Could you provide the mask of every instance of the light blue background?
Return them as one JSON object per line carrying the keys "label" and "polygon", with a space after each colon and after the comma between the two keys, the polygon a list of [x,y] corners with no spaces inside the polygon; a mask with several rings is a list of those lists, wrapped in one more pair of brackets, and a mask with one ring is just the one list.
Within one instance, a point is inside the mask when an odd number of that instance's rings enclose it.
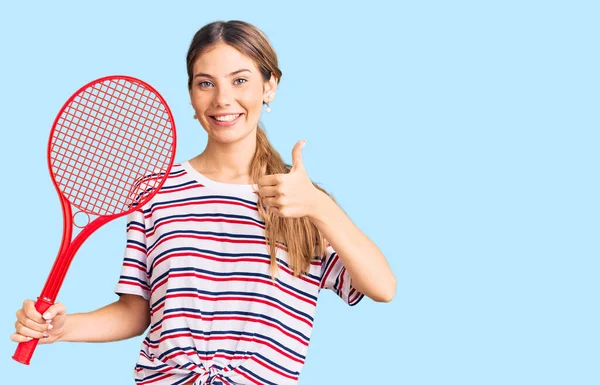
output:
{"label": "light blue background", "polygon": [[[380,304],[367,299],[350,308],[330,292],[322,292],[307,361],[300,378],[300,385],[363,384],[599,384],[599,194],[598,169],[600,64],[598,46],[600,9],[595,1],[552,1],[360,2],[229,2],[140,2],[104,1],[99,4],[23,2],[3,3],[0,9],[0,51],[1,161],[4,166],[1,194],[3,259],[0,360],[4,384],[130,384],[142,337],[110,344],[57,344],[39,347],[29,368],[11,360],[16,344],[9,341],[17,311],[24,299],[37,297],[53,263],[62,233],[61,208],[47,171],[46,148],[52,121],[66,99],[84,83],[108,74],[127,74],[148,81],[165,97],[174,113],[179,137],[176,161],[188,160],[203,149],[207,139],[188,102],[185,54],[194,32],[213,20],[241,19],[255,24],[267,34],[278,53],[283,76],[272,113],[262,115],[270,140],[289,163],[294,142],[308,138],[303,154],[309,175],[334,195],[356,224],[383,250],[398,279],[398,291],[392,303]],[[103,227],[79,250],[58,297],[71,313],[89,311],[113,302],[125,243],[124,217]]]}

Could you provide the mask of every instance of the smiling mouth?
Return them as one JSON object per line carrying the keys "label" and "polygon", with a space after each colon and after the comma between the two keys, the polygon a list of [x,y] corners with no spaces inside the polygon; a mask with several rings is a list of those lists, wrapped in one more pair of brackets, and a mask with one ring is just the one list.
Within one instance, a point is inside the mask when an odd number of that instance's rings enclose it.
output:
{"label": "smiling mouth", "polygon": [[218,118],[215,116],[210,116],[212,119],[218,122],[230,122],[234,121],[242,115],[244,114],[233,114],[231,115],[219,116]]}

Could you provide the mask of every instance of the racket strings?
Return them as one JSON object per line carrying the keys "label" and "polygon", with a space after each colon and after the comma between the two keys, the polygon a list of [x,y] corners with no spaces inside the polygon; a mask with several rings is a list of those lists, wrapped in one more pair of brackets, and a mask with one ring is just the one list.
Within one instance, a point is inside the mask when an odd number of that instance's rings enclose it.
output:
{"label": "racket strings", "polygon": [[92,85],[74,97],[59,118],[52,137],[50,158],[54,177],[61,190],[72,204],[87,212],[99,215],[108,215],[126,211],[159,184],[164,177],[164,173],[156,173],[157,170],[164,170],[170,162],[174,145],[172,132],[173,127],[169,113],[160,98],[153,92],[142,85],[123,79],[112,79]]}

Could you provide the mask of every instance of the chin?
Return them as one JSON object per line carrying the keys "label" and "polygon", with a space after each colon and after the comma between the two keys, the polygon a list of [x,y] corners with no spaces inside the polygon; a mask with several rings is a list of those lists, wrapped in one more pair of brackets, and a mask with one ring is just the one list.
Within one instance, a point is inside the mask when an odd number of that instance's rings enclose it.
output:
{"label": "chin", "polygon": [[209,135],[215,140],[224,144],[229,144],[241,141],[248,137],[253,133],[255,133],[255,129],[245,129],[241,130],[237,128],[228,129],[227,127],[214,129],[212,126]]}

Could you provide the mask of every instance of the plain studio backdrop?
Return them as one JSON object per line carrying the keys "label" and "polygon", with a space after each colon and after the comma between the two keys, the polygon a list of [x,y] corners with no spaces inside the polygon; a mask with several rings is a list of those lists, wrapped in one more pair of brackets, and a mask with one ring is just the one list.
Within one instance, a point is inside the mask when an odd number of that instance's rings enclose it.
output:
{"label": "plain studio backdrop", "polygon": [[[296,140],[308,139],[302,155],[310,177],[333,194],[352,219],[385,253],[399,281],[395,299],[389,304],[376,303],[367,298],[354,308],[346,305],[330,291],[321,292],[305,367],[300,374],[300,385],[359,384],[600,384],[599,247],[599,61],[598,39],[600,35],[598,3],[577,1],[335,2],[164,2],[12,2],[4,2],[0,9],[0,78],[2,187],[1,191],[2,291],[0,314],[2,384],[131,384],[142,337],[109,344],[63,343],[39,347],[28,367],[11,360],[16,345],[9,340],[21,301],[38,297],[57,252],[62,232],[61,207],[49,176],[46,161],[47,139],[53,120],[66,99],[83,84],[102,76],[121,73],[147,81],[164,96],[174,113],[178,134],[177,163],[192,157],[203,149],[207,139],[189,104],[185,56],[193,34],[211,21],[240,19],[254,24],[266,33],[279,56],[283,77],[271,113],[262,116],[269,138],[288,163]],[[125,244],[125,217],[100,228],[79,250],[57,299],[71,312],[91,311],[118,299],[113,290],[119,276]]]}

